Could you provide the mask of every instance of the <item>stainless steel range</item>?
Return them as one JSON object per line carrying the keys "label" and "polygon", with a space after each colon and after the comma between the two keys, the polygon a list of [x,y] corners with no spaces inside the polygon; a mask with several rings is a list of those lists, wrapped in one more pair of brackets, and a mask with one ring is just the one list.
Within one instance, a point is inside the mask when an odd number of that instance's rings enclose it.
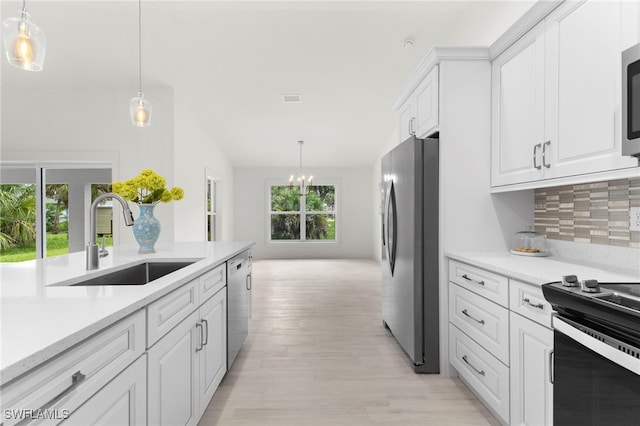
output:
{"label": "stainless steel range", "polygon": [[553,319],[554,337],[553,368],[554,398],[554,423],[564,425],[637,425],[640,421],[640,334],[640,282],[627,283],[617,282],[600,282],[590,279],[580,279],[574,275],[563,276],[561,281],[542,285],[543,295],[552,305],[555,311]]}

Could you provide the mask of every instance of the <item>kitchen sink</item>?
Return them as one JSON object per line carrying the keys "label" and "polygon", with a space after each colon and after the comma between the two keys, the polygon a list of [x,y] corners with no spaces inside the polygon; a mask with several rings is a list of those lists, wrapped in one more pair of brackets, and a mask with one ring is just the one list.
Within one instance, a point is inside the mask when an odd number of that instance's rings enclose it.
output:
{"label": "kitchen sink", "polygon": [[129,267],[71,284],[73,286],[95,286],[118,285],[144,285],[196,262],[197,260],[189,261],[168,261],[146,262],[134,265]]}

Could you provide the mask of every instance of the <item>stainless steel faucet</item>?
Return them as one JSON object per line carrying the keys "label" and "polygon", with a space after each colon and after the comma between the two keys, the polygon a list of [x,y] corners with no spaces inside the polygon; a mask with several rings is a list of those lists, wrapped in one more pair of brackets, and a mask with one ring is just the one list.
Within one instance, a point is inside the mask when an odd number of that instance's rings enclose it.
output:
{"label": "stainless steel faucet", "polygon": [[119,201],[123,208],[123,213],[126,226],[132,226],[134,222],[133,215],[128,205],[126,200],[119,195],[114,193],[106,193],[98,196],[92,203],[90,211],[90,240],[86,247],[86,266],[87,270],[99,269],[99,249],[96,240],[96,227],[97,205],[102,201],[109,198]]}

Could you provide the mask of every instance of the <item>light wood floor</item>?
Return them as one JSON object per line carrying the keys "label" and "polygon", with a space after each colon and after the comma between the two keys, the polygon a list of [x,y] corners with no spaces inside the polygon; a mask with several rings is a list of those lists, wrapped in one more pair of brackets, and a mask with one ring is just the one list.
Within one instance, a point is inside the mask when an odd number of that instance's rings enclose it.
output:
{"label": "light wood floor", "polygon": [[319,426],[410,425],[492,425],[499,424],[458,379],[446,379],[436,375],[415,374],[409,366],[405,354],[381,323],[380,272],[377,262],[364,260],[265,260],[253,262],[253,316],[248,337],[235,363],[221,384],[199,425]]}

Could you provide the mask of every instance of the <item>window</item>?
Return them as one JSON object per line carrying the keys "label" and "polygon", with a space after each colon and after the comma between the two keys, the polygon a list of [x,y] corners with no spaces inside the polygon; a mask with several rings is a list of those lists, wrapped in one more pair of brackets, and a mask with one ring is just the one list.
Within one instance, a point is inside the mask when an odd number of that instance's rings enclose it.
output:
{"label": "window", "polygon": [[217,229],[218,225],[217,216],[218,205],[217,198],[218,197],[217,182],[214,178],[207,176],[206,191],[206,241],[215,241],[219,240],[218,230]]}
{"label": "window", "polygon": [[[0,262],[16,262],[38,258],[49,257],[84,250],[87,239],[85,235],[85,223],[92,200],[101,193],[108,192],[111,176],[111,170],[108,166],[101,167],[83,168],[79,166],[71,168],[61,165],[19,165],[7,163],[0,166],[0,209],[3,213],[0,217]],[[105,245],[112,245],[111,208],[107,205],[97,214],[104,213],[103,227],[98,227],[98,237],[105,237]]]}
{"label": "window", "polygon": [[300,190],[298,186],[293,187],[286,185],[270,185],[269,189],[270,209],[270,241],[336,241],[336,185],[313,185],[306,195],[300,195]]}

